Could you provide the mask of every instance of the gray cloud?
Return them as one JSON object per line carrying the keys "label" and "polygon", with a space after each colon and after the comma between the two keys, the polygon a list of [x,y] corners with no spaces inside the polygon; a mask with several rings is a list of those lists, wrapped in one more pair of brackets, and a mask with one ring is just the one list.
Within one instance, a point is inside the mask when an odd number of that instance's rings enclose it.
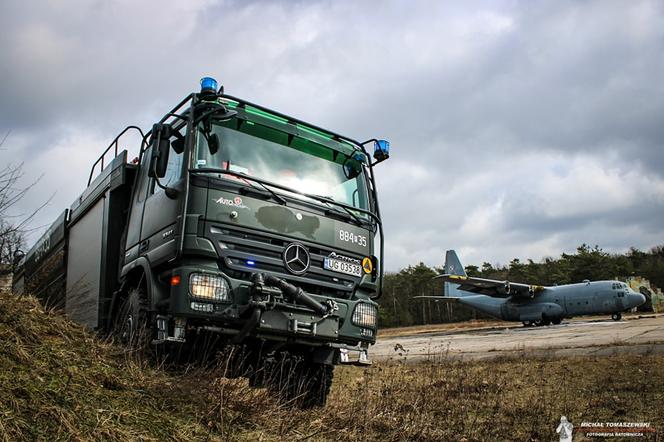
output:
{"label": "gray cloud", "polygon": [[25,4],[8,0],[0,8],[0,131],[13,130],[2,156],[11,161],[28,160],[27,171],[45,176],[26,205],[33,205],[55,188],[57,196],[38,221],[45,224],[78,195],[97,154],[127,123],[147,126],[195,87],[198,77],[215,74],[232,93],[362,140],[376,136],[391,139],[394,156],[376,170],[387,232],[387,267],[393,269],[422,260],[439,266],[445,249],[456,247],[466,262],[507,262],[511,257],[533,258],[573,251],[582,241],[621,251],[632,245],[644,248],[660,243],[664,232],[664,156],[662,152],[664,101],[664,6],[657,1],[416,3],[330,2],[264,2],[206,1],[182,3],[113,1]]}

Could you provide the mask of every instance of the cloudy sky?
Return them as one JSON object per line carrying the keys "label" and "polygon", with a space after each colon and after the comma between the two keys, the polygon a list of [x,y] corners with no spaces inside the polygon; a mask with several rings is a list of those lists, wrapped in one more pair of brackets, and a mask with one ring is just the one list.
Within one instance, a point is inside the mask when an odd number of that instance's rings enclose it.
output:
{"label": "cloudy sky", "polygon": [[[25,162],[26,182],[42,176],[19,209],[27,212],[53,194],[52,202],[36,217],[35,226],[47,225],[82,192],[91,164],[119,130],[132,123],[147,127],[186,94],[197,89],[200,76],[213,75],[225,85],[226,91],[358,139],[379,137],[391,140],[392,157],[376,169],[387,240],[386,268],[393,270],[421,261],[441,266],[445,249],[456,248],[465,264],[505,263],[514,257],[536,259],[574,251],[582,242],[624,252],[630,245],[645,249],[664,242],[664,3],[660,1],[491,1],[487,2],[227,1],[48,1],[34,2],[3,0],[0,9],[0,137],[11,131],[0,153],[0,164]],[[135,150],[135,139],[125,147]]]}

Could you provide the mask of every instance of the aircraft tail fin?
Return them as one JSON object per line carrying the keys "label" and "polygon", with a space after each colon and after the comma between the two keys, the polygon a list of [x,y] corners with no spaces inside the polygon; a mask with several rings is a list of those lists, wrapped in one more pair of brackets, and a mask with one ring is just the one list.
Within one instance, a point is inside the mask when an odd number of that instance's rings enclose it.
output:
{"label": "aircraft tail fin", "polygon": [[446,253],[446,258],[444,267],[444,271],[446,274],[462,276],[467,276],[467,275],[455,251],[453,250],[448,250]]}
{"label": "aircraft tail fin", "polygon": [[[444,273],[452,275],[463,276],[467,276],[464,268],[454,250],[447,250],[444,268]],[[448,282],[444,283],[444,296],[451,297],[464,297],[472,294],[458,289],[459,285]]]}

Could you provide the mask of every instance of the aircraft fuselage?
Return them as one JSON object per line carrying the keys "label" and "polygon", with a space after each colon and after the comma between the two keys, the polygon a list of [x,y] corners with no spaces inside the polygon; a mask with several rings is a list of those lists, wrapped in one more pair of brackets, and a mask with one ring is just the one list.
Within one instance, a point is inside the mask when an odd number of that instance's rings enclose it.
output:
{"label": "aircraft fuselage", "polygon": [[596,281],[558,286],[545,287],[531,298],[510,296],[505,298],[499,298],[483,295],[471,294],[458,298],[460,303],[502,320],[535,323],[539,321],[551,321],[555,323],[562,319],[574,316],[594,314],[618,314],[645,303],[644,296],[631,290],[626,284],[616,281]]}

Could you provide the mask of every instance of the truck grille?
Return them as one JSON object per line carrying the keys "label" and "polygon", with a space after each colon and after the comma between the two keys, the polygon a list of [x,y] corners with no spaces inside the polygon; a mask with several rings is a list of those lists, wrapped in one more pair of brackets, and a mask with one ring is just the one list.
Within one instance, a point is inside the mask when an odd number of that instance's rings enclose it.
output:
{"label": "truck grille", "polygon": [[[335,250],[304,241],[291,239],[280,236],[270,236],[248,229],[218,224],[211,224],[208,231],[226,270],[232,278],[250,280],[251,274],[260,271],[268,272],[299,286],[309,293],[339,297],[348,298],[354,289],[360,278],[329,271],[323,268],[324,259]],[[296,276],[286,271],[282,256],[285,247],[292,242],[298,242],[304,245],[309,251],[311,261],[310,266],[306,273],[300,276]],[[360,256],[349,255],[347,256],[361,260]]]}

